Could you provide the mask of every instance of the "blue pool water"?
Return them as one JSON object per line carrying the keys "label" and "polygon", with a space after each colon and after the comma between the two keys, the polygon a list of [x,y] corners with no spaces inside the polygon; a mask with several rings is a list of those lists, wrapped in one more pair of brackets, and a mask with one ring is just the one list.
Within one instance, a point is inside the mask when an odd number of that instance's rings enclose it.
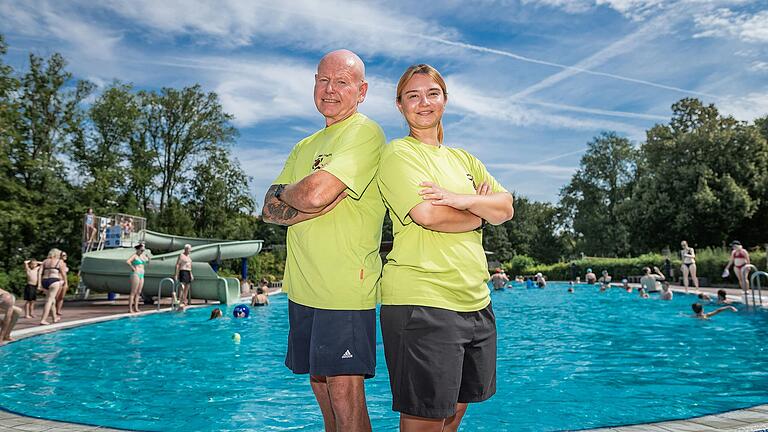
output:
{"label": "blue pool water", "polygon": [[[551,284],[544,290],[515,289],[492,293],[499,330],[498,393],[487,402],[470,406],[462,428],[467,431],[538,431],[575,429],[682,418],[735,409],[768,402],[768,314],[761,312],[724,313],[707,322],[690,318],[691,296],[678,296],[671,302],[640,298],[615,288],[603,294],[593,287],[578,286],[575,294],[568,294],[564,285]],[[195,430],[320,431],[322,422],[305,376],[294,376],[283,367],[287,328],[287,299],[278,295],[268,308],[253,308],[249,320],[233,320],[230,307],[222,320],[207,321],[211,308],[119,320],[25,339],[0,349],[0,407],[30,416],[139,430],[168,431]],[[367,382],[368,403],[374,430],[397,430],[397,415],[390,410],[391,402],[382,347],[379,343],[377,376]],[[241,345],[234,344],[231,337],[235,331],[242,335]]]}

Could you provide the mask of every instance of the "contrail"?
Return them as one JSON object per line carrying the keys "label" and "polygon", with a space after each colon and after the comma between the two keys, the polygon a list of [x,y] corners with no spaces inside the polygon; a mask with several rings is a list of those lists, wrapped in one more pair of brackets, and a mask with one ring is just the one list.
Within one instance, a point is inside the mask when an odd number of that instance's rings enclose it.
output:
{"label": "contrail", "polygon": [[432,41],[451,46],[453,46],[475,51],[498,55],[526,62],[554,67],[572,71],[596,76],[600,76],[633,83],[694,95],[711,98],[722,99],[720,96],[663,84],[623,76],[604,72],[600,72],[578,67],[533,58],[519,55],[508,51],[500,50],[466,43],[447,40],[442,38],[425,35],[414,35],[423,39]]}

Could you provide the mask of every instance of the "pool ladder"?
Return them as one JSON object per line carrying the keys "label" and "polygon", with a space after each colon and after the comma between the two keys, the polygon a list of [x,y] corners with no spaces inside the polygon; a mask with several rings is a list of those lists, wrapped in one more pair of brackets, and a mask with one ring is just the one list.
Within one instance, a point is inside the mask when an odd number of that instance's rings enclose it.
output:
{"label": "pool ladder", "polygon": [[179,284],[177,284],[174,278],[168,277],[161,280],[159,284],[158,290],[157,301],[157,309],[159,312],[160,308],[162,295],[161,295],[163,284],[168,281],[172,287],[172,294],[171,309],[175,311],[178,307],[178,294]]}
{"label": "pool ladder", "polygon": [[[761,276],[766,278],[768,281],[768,274],[764,271],[759,271],[756,266],[749,264],[742,269],[742,277],[748,277],[751,268],[754,272],[749,279],[753,307],[757,305],[763,306],[762,295]],[[745,303],[748,307],[749,303],[749,296],[747,291],[744,291]],[[755,290],[757,290],[757,301],[755,298]]]}

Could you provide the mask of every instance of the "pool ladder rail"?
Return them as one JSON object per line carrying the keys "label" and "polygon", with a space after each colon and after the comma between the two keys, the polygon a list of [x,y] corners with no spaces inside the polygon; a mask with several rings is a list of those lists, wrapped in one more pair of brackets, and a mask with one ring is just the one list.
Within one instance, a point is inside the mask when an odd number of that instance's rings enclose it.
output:
{"label": "pool ladder rail", "polygon": [[[749,277],[752,302],[753,307],[758,305],[763,306],[761,280],[761,276],[766,278],[768,281],[768,273],[764,271],[759,271],[755,265],[751,264],[747,264],[742,270],[743,277]],[[748,291],[744,291],[745,304],[749,307],[749,295]],[[750,275],[749,273],[751,269],[755,271]],[[756,289],[757,291],[757,301],[755,294]]]}
{"label": "pool ladder rail", "polygon": [[162,287],[165,282],[169,282],[172,287],[172,294],[171,309],[174,311],[178,309],[180,304],[179,299],[179,290],[180,284],[178,284],[174,278],[168,277],[161,280],[158,287],[157,304],[157,310],[159,311],[161,306],[162,292]]}

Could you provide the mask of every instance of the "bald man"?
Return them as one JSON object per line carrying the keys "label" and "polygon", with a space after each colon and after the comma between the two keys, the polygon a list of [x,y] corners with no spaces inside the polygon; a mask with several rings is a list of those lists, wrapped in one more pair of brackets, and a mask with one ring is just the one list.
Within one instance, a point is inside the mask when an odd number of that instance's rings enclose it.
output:
{"label": "bald man", "polygon": [[326,431],[371,431],[365,398],[364,379],[373,377],[375,371],[376,333],[375,314],[376,296],[382,265],[378,252],[385,209],[375,179],[381,151],[386,139],[379,125],[356,111],[364,100],[368,89],[363,61],[349,50],[338,50],[325,55],[318,64],[314,87],[314,99],[317,110],[325,117],[325,127],[296,144],[289,156],[281,173],[267,192],[263,208],[263,219],[268,222],[287,226],[287,257],[283,287],[289,298],[289,335],[286,366],[297,374],[309,374],[311,386],[322,412]]}

